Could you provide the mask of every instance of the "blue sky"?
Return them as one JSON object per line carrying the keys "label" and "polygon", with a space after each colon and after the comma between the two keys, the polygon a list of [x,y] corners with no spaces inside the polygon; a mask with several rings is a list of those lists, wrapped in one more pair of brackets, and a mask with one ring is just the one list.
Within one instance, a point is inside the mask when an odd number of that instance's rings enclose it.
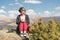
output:
{"label": "blue sky", "polygon": [[26,14],[27,14],[31,17],[39,17],[37,16],[45,17],[58,16],[60,16],[60,0],[0,0],[0,18],[3,17],[15,18],[19,13],[18,11],[20,7],[25,7],[27,11],[26,10]]}

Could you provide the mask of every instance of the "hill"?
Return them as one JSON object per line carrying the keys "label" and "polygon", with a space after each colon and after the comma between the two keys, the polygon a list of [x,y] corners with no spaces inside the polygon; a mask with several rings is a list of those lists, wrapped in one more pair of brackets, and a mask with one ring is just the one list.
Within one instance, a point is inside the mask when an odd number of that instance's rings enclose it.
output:
{"label": "hill", "polygon": [[[16,23],[16,19],[8,19],[10,20],[7,19],[3,20],[5,19],[0,19],[0,29],[5,29],[16,28],[17,27]],[[41,18],[42,18],[43,23],[47,23],[48,21],[52,19],[56,22],[60,22],[60,16],[56,16],[52,17],[38,17],[32,18],[34,17],[30,18],[30,24],[34,24],[32,23],[37,22],[38,19]]]}

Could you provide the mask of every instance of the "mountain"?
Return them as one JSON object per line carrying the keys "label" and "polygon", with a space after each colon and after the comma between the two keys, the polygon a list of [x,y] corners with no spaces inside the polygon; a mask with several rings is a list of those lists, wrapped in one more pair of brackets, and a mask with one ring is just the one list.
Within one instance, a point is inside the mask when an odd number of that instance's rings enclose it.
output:
{"label": "mountain", "polygon": [[46,23],[50,20],[52,19],[56,22],[60,22],[60,16],[57,16],[53,17],[43,17],[42,19],[44,23]]}
{"label": "mountain", "polygon": [[[5,29],[16,28],[17,27],[16,23],[16,19],[4,19],[6,20],[2,19],[0,21],[0,29]],[[30,18],[30,23],[33,24],[34,22],[38,22],[38,19],[41,18],[43,19],[41,20],[45,23],[46,23],[51,19],[52,19],[56,22],[60,22],[60,16],[56,16],[52,17],[40,17]]]}

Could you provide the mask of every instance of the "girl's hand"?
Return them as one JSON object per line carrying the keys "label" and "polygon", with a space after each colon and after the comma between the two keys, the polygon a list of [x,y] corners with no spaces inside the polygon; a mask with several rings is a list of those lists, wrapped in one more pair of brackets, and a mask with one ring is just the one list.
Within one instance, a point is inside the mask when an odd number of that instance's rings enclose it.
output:
{"label": "girl's hand", "polygon": [[21,22],[25,22],[26,21],[22,19]]}

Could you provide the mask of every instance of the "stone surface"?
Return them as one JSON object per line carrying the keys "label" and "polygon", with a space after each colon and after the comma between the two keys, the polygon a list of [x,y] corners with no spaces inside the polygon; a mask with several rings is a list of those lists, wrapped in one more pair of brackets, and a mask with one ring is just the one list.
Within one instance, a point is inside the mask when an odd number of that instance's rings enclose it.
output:
{"label": "stone surface", "polygon": [[0,40],[22,40],[21,37],[14,32],[12,33],[8,33],[7,34],[8,30],[0,30]]}

